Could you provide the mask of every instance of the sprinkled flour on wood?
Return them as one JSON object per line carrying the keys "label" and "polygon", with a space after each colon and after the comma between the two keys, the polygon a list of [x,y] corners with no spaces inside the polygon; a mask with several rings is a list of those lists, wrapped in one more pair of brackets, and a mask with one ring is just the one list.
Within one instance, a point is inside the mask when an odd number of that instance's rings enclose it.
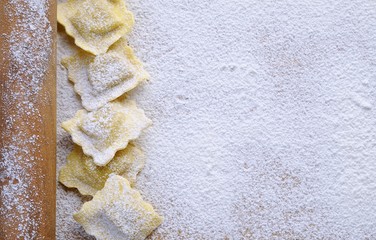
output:
{"label": "sprinkled flour on wood", "polygon": [[[376,239],[376,160],[376,82],[375,19],[376,3],[370,0],[342,1],[244,1],[240,0],[138,1],[128,0],[126,4],[135,15],[136,23],[129,39],[131,45],[151,76],[151,81],[133,91],[132,97],[153,121],[153,125],[141,137],[138,142],[147,156],[145,168],[138,177],[136,187],[164,218],[164,222],[150,238],[155,239],[340,239]],[[70,216],[81,207],[81,198],[77,192],[58,187],[58,239],[90,239]],[[71,117],[81,107],[63,68],[58,67],[59,82],[58,111],[59,123]],[[63,165],[72,145],[69,135],[58,129],[59,166]],[[59,57],[70,55],[75,49],[72,42],[60,29],[59,34]]]}
{"label": "sprinkled flour on wood", "polygon": [[[43,135],[36,129],[33,121],[26,121],[31,116],[39,121],[43,121],[42,117],[34,106],[39,96],[43,99],[48,100],[49,96],[41,94],[41,89],[48,69],[52,46],[52,28],[47,17],[49,5],[47,0],[10,0],[3,3],[6,15],[18,19],[17,23],[12,23],[14,28],[9,35],[1,35],[10,46],[10,63],[12,67],[6,72],[8,80],[1,81],[1,99],[7,107],[0,109],[1,127],[0,135],[1,139],[9,139],[1,142],[0,151],[0,215],[7,216],[7,221],[0,226],[0,239],[9,239],[7,229],[18,229],[18,239],[43,239],[36,235],[44,217],[41,211],[41,202],[33,201],[33,197],[44,193],[39,191],[38,187],[30,185],[33,180],[44,176],[37,167],[37,162],[44,160],[39,158],[41,146],[41,142],[45,142]],[[13,89],[12,94],[5,94],[9,89]],[[29,134],[33,131],[37,134]],[[12,134],[11,138],[7,137]]]}

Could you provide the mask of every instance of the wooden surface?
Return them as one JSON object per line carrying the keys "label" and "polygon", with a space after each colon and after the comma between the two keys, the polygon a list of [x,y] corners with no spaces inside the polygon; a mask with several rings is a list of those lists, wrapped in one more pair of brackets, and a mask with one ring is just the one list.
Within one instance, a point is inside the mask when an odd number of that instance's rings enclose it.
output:
{"label": "wooden surface", "polygon": [[[32,94],[25,89],[26,83],[34,77],[32,71],[23,71],[23,81],[16,81],[12,74],[17,72],[21,66],[12,59],[12,45],[21,43],[26,40],[21,38],[12,39],[12,33],[25,31],[23,34],[33,41],[38,41],[40,31],[27,30],[18,26],[21,14],[8,14],[12,11],[10,1],[1,1],[0,12],[0,100],[0,158],[0,239],[55,239],[56,195],[56,90],[56,0],[49,0],[47,14],[52,30],[47,32],[52,41],[50,46],[44,46],[53,49],[47,55],[43,55],[48,61],[34,64],[37,69],[46,64],[46,71],[39,77],[41,89]],[[28,111],[24,111],[26,102],[32,104]],[[36,56],[40,59],[41,51],[35,51]]]}

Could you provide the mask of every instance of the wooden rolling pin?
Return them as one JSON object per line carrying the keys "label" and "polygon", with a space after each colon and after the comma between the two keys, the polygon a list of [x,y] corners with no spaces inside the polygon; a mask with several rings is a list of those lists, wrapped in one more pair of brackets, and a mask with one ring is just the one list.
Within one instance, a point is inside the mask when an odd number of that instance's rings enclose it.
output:
{"label": "wooden rolling pin", "polygon": [[55,173],[56,167],[56,37],[56,0],[5,0],[0,3],[0,146],[0,240],[27,239],[55,239],[56,195]]}

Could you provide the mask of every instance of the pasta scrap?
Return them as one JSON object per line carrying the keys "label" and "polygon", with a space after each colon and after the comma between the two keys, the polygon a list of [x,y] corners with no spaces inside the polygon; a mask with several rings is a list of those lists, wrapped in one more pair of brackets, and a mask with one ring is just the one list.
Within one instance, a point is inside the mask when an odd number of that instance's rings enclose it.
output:
{"label": "pasta scrap", "polygon": [[72,140],[77,144],[81,146],[85,154],[92,157],[95,164],[99,166],[103,166],[110,162],[117,151],[124,149],[127,147],[129,141],[136,139],[140,135],[141,131],[149,126],[152,122],[145,115],[143,110],[138,109],[134,101],[126,100],[120,100],[108,103],[98,110],[91,112],[84,110],[77,111],[75,117],[62,123],[62,127],[72,136]]}
{"label": "pasta scrap", "polygon": [[125,178],[111,174],[103,189],[97,192],[92,200],[84,204],[79,212],[74,214],[74,219],[83,226],[86,232],[100,240],[121,240],[125,239],[134,240],[143,240],[162,223],[163,219],[155,211],[151,205],[143,200],[139,192],[131,187],[129,183]]}
{"label": "pasta scrap", "polygon": [[135,56],[132,49],[127,45],[127,41],[122,38],[111,46],[107,53],[102,54],[95,56],[84,51],[79,51],[76,55],[63,59],[62,63],[68,70],[68,79],[74,83],[74,89],[81,97],[83,107],[89,111],[94,110],[115,99],[134,88],[141,82],[149,78],[148,74],[144,69],[141,62]]}
{"label": "pasta scrap", "polygon": [[105,53],[111,45],[131,30],[134,24],[134,18],[132,13],[128,11],[123,0],[68,0],[67,2],[59,4],[57,10],[57,19],[65,28],[67,33],[74,38],[77,46],[95,55]]}
{"label": "pasta scrap", "polygon": [[143,167],[145,162],[144,155],[141,150],[134,146],[131,142],[126,149],[118,151],[115,155],[114,159],[109,162],[106,166],[100,167],[95,165],[92,158],[84,154],[81,147],[75,145],[74,149],[67,158],[68,162],[60,171],[59,176],[59,181],[66,186],[72,188],[77,188],[81,194],[93,196],[96,192],[104,187],[106,181],[111,173],[119,175],[129,180],[132,187],[135,183],[137,174],[140,172]]}

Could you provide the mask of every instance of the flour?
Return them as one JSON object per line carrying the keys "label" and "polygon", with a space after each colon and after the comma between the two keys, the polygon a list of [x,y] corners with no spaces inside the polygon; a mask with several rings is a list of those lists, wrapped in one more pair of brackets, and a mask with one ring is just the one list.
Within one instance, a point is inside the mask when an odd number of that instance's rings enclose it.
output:
{"label": "flour", "polygon": [[112,87],[117,85],[126,79],[133,76],[129,70],[131,66],[128,65],[126,61],[125,61],[117,54],[106,54],[108,56],[100,55],[95,58],[94,62],[89,65],[88,74],[88,78],[97,94],[97,95],[107,88]]}
{"label": "flour", "polygon": [[[126,4],[135,15],[136,23],[129,40],[137,56],[142,60],[151,76],[151,81],[136,88],[131,96],[153,121],[153,125],[139,138],[139,144],[147,156],[146,165],[137,180],[136,187],[164,218],[164,222],[150,239],[370,239],[376,238],[376,206],[375,202],[376,154],[376,123],[375,44],[376,30],[374,18],[376,7],[374,1],[367,0],[347,1],[244,1],[240,0],[196,1],[131,1]],[[90,239],[71,218],[71,214],[80,208],[81,200],[77,192],[64,189],[59,185],[58,208],[58,239]],[[59,122],[70,118],[80,106],[63,69],[59,67]],[[59,132],[59,165],[63,164],[72,145],[67,134]],[[65,36],[61,28],[59,35],[59,56],[68,55],[74,48],[71,40]]]}
{"label": "flour", "polygon": [[[36,235],[42,221],[41,202],[35,201],[33,197],[44,193],[38,191],[38,187],[30,185],[33,180],[43,176],[37,166],[36,162],[44,160],[35,157],[39,152],[42,135],[29,133],[26,129],[37,132],[33,121],[25,121],[28,116],[36,116],[38,121],[42,121],[40,114],[34,106],[36,100],[40,93],[49,64],[48,60],[51,54],[52,44],[51,40],[52,32],[51,25],[47,17],[49,5],[48,1],[42,0],[21,1],[17,0],[11,0],[3,4],[9,20],[13,17],[18,19],[9,35],[3,35],[10,47],[10,62],[12,67],[8,69],[7,76],[8,80],[1,81],[2,89],[19,89],[11,94],[2,93],[1,100],[8,106],[1,109],[2,118],[6,124],[1,126],[1,139],[12,134],[10,141],[3,142],[0,151],[0,196],[1,202],[0,215],[7,216],[7,221],[1,225],[1,237],[8,238],[8,228],[14,232],[18,230],[18,239],[29,239],[42,238]],[[46,100],[50,96],[41,96]]]}

